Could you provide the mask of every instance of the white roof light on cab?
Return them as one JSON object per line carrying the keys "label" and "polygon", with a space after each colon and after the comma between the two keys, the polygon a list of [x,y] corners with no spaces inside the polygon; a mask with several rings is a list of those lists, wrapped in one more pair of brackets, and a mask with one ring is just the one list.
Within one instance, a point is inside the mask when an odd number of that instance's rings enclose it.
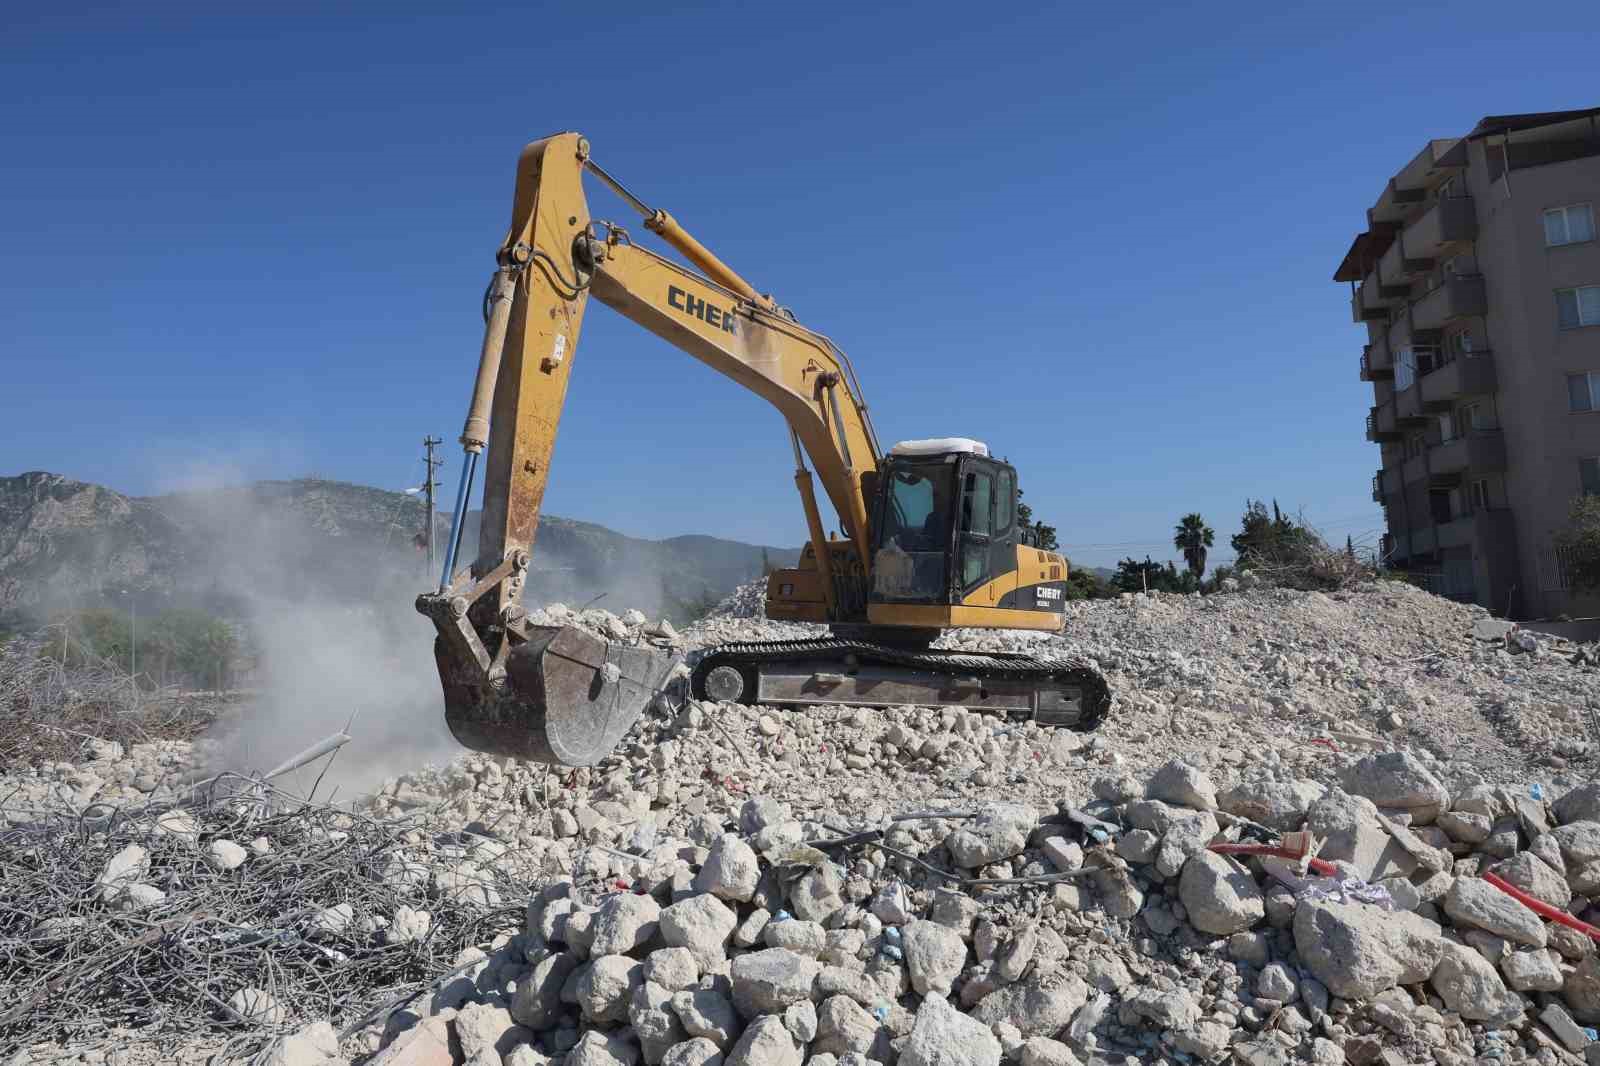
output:
{"label": "white roof light on cab", "polygon": [[895,444],[891,450],[891,455],[900,456],[922,456],[955,453],[973,454],[986,457],[990,455],[988,447],[985,443],[968,438],[950,437],[903,441]]}

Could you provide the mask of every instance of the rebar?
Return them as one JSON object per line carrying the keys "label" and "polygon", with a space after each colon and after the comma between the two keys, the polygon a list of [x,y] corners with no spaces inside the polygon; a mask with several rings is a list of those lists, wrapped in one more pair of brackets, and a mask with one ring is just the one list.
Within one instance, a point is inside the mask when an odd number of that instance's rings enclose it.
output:
{"label": "rebar", "polygon": [[[467,948],[519,930],[532,868],[519,852],[496,845],[492,856],[472,862],[476,842],[430,840],[420,817],[385,819],[300,799],[257,777],[223,773],[187,795],[180,811],[171,803],[71,814],[19,810],[0,795],[0,1046],[27,1040],[83,1041],[114,1027],[141,1030],[141,1040],[215,1026],[220,1038],[254,1036],[258,1044],[310,1021],[327,1019],[338,1027],[411,990],[424,991]],[[131,844],[148,850],[149,869],[136,880],[161,890],[165,897],[145,910],[131,909],[126,891],[99,883],[109,860]],[[243,988],[265,989],[282,1009],[281,1017],[240,1018],[227,1007],[230,997]],[[387,934],[401,905],[430,912],[431,928],[418,940]],[[209,858],[207,846],[219,838],[236,841],[251,855],[233,870]],[[349,906],[330,920],[330,907]]]}

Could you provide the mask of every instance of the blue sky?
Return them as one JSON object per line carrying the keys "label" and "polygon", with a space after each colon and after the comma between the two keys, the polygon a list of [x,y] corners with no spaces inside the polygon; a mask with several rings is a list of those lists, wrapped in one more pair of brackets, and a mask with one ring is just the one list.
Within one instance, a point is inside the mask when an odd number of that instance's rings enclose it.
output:
{"label": "blue sky", "polygon": [[[1335,537],[1374,538],[1382,519],[1368,492],[1379,454],[1360,432],[1370,392],[1355,373],[1362,336],[1331,273],[1384,181],[1432,136],[1459,135],[1485,114],[1596,105],[1592,5],[955,5],[584,5],[212,4],[9,6],[0,19],[3,234],[0,255],[0,474],[44,468],[137,494],[248,477],[322,476],[398,488],[420,480],[420,437],[458,434],[479,345],[478,301],[509,214],[512,168],[522,143],[563,128],[589,135],[597,160],[853,355],[883,439],[975,435],[1017,464],[1030,502],[1082,564],[1110,565],[1122,554],[1168,556],[1176,517],[1199,509],[1218,531],[1220,560],[1247,496],[1274,497]],[[782,420],[759,401],[595,303],[586,318],[546,508],[646,537],[702,532],[789,546],[803,537]],[[624,206],[594,186],[593,213],[631,222]]]}

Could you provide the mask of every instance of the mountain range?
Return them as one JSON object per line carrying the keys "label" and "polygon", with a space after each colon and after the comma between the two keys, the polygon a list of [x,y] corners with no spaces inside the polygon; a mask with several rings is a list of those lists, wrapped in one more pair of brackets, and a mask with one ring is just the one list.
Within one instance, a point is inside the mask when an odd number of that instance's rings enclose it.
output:
{"label": "mountain range", "polygon": [[[425,505],[414,496],[354,484],[314,479],[257,482],[215,489],[138,498],[51,472],[31,472],[0,478],[0,619],[38,618],[69,607],[125,605],[140,609],[195,605],[230,614],[244,601],[289,601],[312,596],[362,606],[403,603],[437,581],[416,541],[423,528]],[[794,565],[799,551],[694,534],[655,541],[631,537],[596,524],[546,514],[541,519],[526,596],[529,603],[559,600],[576,605],[592,600],[619,612],[629,606],[660,613],[674,603],[720,596],[761,573],[763,563]],[[477,516],[469,512],[461,558],[473,557]],[[435,539],[441,546],[448,532],[448,515],[434,514]]]}

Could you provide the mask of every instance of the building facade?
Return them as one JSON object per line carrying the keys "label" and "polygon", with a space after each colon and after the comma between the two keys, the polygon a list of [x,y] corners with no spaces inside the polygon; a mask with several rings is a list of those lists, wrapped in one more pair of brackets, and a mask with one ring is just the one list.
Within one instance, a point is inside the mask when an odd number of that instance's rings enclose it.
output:
{"label": "building facade", "polygon": [[1577,111],[1487,117],[1462,138],[1432,140],[1387,182],[1333,278],[1350,284],[1353,319],[1368,331],[1359,373],[1375,390],[1365,433],[1382,451],[1372,490],[1388,521],[1382,551],[1388,566],[1412,572],[1432,590],[1517,618],[1600,615],[1600,596],[1576,593],[1554,535],[1567,525],[1570,503],[1579,493],[1600,491],[1600,108]]}

